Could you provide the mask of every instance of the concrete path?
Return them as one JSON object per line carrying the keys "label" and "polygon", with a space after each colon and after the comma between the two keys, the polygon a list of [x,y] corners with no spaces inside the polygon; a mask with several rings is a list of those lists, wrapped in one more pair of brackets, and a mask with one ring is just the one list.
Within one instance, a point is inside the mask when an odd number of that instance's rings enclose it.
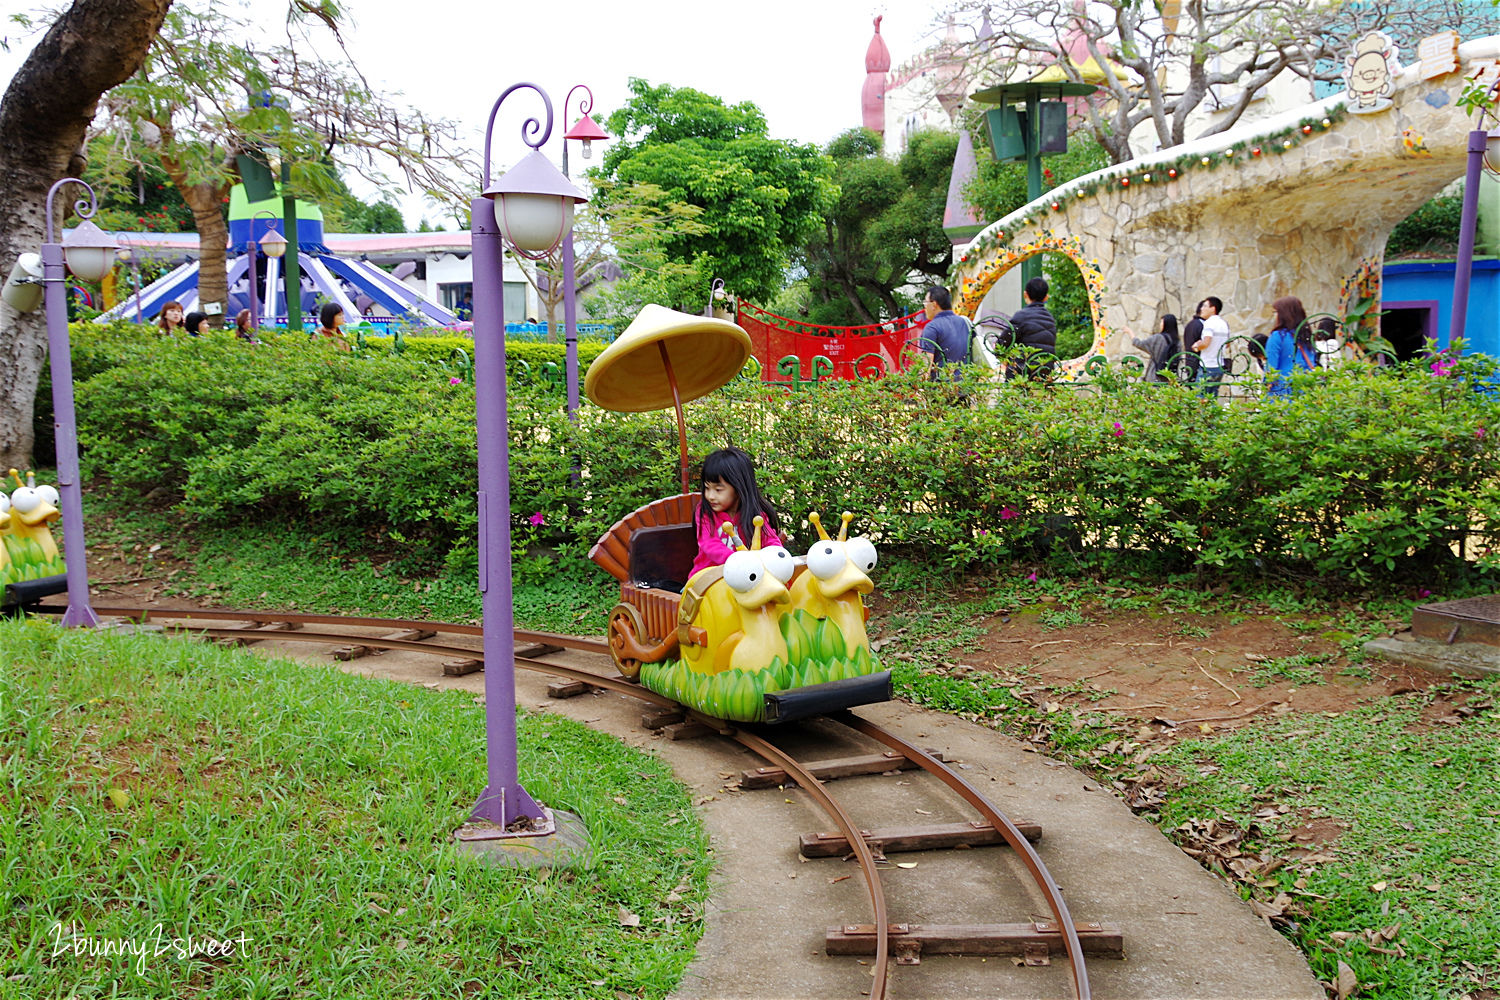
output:
{"label": "concrete path", "polygon": [[[1326,995],[1297,950],[1251,912],[1228,886],[1207,872],[1080,771],[1026,750],[1018,741],[956,718],[893,702],[858,711],[925,747],[940,749],[1008,816],[1039,821],[1045,833],[1037,851],[1061,887],[1075,920],[1117,924],[1124,932],[1125,961],[1092,960],[1088,970],[1095,998],[1321,1000]],[[867,891],[852,862],[799,859],[797,834],[833,829],[829,819],[798,789],[741,792],[735,786],[742,770],[764,764],[737,746],[715,738],[673,742],[641,728],[642,704],[615,694],[595,693],[560,701],[546,697],[546,677],[523,670],[517,675],[517,701],[528,709],[564,714],[659,754],[694,791],[716,855],[715,885],[699,950],[675,996],[680,1000],[858,997],[869,989],[870,968],[858,959],[823,955],[823,934],[831,925],[872,920]],[[1045,903],[1008,847],[898,855],[893,861],[916,862],[918,868],[882,870],[892,922],[1007,923],[1050,917]],[[897,1000],[1070,997],[1064,960],[1045,968],[1018,967],[1011,959],[933,956],[912,967],[891,966],[889,995]],[[832,788],[869,825],[924,824],[974,818],[954,796],[930,798],[923,775],[845,779]],[[351,672],[482,694],[484,673],[447,679],[433,657],[396,651],[342,665]],[[870,752],[871,747],[842,741],[827,724],[812,722],[777,740],[806,759]],[[273,639],[254,649],[327,663],[318,650]],[[597,670],[598,659],[565,652],[557,660]]]}

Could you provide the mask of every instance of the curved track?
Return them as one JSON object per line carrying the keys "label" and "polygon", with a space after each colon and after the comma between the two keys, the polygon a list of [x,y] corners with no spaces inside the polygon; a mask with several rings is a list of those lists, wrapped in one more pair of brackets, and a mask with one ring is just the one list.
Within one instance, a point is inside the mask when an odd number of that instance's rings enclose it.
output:
{"label": "curved track", "polygon": [[[483,651],[477,647],[404,638],[309,630],[306,625],[427,631],[442,636],[482,637],[480,625],[361,617],[246,611],[94,606],[95,613],[142,622],[161,619],[167,622],[246,622],[260,625],[295,624],[296,631],[262,631],[253,629],[204,627],[188,624],[163,624],[171,632],[219,638],[286,641],[405,650],[483,660]],[[888,730],[847,711],[826,718],[882,744],[945,783],[997,830],[1019,857],[1045,897],[1060,930],[1065,954],[1069,962],[1073,991],[1078,1000],[1090,1000],[1091,994],[1082,948],[1073,919],[1054,879],[1018,827],[954,769]],[[760,733],[742,727],[686,709],[685,715],[729,738],[782,770],[815,800],[845,836],[867,882],[877,946],[869,998],[885,1000],[891,929],[875,856],[855,820],[812,771]],[[665,708],[679,708],[677,703],[625,679],[517,654],[514,665],[603,688]],[[543,632],[516,630],[516,642],[568,648],[609,658],[607,641]],[[60,615],[61,607],[35,607],[27,610]]]}

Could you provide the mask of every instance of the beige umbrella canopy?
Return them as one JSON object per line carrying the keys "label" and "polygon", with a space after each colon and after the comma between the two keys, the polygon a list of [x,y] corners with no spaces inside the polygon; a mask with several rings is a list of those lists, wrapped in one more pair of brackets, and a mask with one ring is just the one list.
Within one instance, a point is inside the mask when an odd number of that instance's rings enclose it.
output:
{"label": "beige umbrella canopy", "polygon": [[645,306],[623,335],[603,351],[591,365],[585,379],[585,392],[596,405],[619,412],[640,412],[674,407],[679,433],[681,489],[688,493],[688,456],[682,403],[704,396],[727,383],[741,370],[750,354],[750,339],[743,329],[729,321],[687,314],[653,304]]}
{"label": "beige umbrella canopy", "polygon": [[663,409],[704,396],[728,382],[740,371],[750,354],[750,339],[743,329],[729,321],[683,313],[654,304],[646,305],[624,333],[601,353],[590,366],[585,379],[585,392],[596,405],[619,412],[639,412]]}

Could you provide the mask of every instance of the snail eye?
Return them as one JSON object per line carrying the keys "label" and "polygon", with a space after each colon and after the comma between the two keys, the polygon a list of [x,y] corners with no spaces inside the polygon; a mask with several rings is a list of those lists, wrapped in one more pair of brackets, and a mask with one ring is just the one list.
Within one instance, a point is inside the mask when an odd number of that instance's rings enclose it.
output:
{"label": "snail eye", "polygon": [[11,502],[15,509],[24,514],[34,511],[42,504],[43,500],[36,490],[28,487],[20,487],[11,495]]}
{"label": "snail eye", "polygon": [[788,550],[781,546],[777,545],[763,548],[758,552],[769,573],[784,584],[790,580],[795,570],[794,562]]}
{"label": "snail eye", "polygon": [[761,580],[768,570],[757,554],[747,551],[733,553],[725,563],[723,577],[727,585],[736,592],[745,593],[753,589]]}
{"label": "snail eye", "polygon": [[861,570],[866,573],[871,572],[877,564],[878,560],[876,549],[872,542],[864,536],[859,536],[847,541],[848,558]]}
{"label": "snail eye", "polygon": [[49,484],[43,484],[35,487],[36,491],[46,503],[56,506],[60,501],[60,495],[57,489],[53,486]]}
{"label": "snail eye", "polygon": [[822,541],[815,544],[808,552],[807,565],[810,572],[817,578],[828,579],[837,575],[843,568],[847,560],[844,543],[836,541]]}

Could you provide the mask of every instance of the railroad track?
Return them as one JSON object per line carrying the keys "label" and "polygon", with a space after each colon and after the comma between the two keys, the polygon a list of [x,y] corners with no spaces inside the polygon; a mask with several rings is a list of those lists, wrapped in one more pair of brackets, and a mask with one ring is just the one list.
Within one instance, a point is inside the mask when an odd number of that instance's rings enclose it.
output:
{"label": "railroad track", "polygon": [[[715,734],[734,741],[768,764],[741,774],[741,789],[801,787],[829,817],[838,830],[802,835],[798,848],[803,857],[851,857],[858,862],[868,893],[872,920],[827,928],[824,951],[830,955],[873,955],[870,998],[880,1000],[887,996],[889,964],[916,965],[924,955],[1014,956],[1025,965],[1046,965],[1058,954],[1068,963],[1072,993],[1080,1000],[1091,998],[1085,957],[1123,958],[1123,938],[1118,926],[1074,921],[1060,890],[1031,843],[1043,835],[1036,823],[1011,820],[939,754],[914,745],[896,734],[847,710],[821,719],[872,744],[875,752],[823,761],[802,761],[772,740],[775,727],[750,727],[707,717],[614,674],[605,640],[517,629],[515,666],[561,678],[548,693],[563,698],[592,689],[609,690],[656,706],[642,722],[677,739]],[[483,668],[483,651],[475,641],[483,636],[479,625],[376,618],[266,612],[95,606],[95,612],[228,643],[245,644],[271,639],[332,646],[333,657],[346,660],[398,648],[444,658],[444,673],[461,674]],[[1005,845],[1014,853],[1049,909],[1051,919],[999,924],[937,924],[891,921],[880,876],[880,864],[895,851],[955,849]],[[827,785],[830,781],[857,776],[908,775],[919,769],[960,797],[979,819],[933,826],[873,828],[861,825]],[[541,658],[564,649],[599,655],[607,674]],[[64,608],[41,606],[29,610],[59,615]],[[375,636],[334,630],[351,628],[380,631]]]}

